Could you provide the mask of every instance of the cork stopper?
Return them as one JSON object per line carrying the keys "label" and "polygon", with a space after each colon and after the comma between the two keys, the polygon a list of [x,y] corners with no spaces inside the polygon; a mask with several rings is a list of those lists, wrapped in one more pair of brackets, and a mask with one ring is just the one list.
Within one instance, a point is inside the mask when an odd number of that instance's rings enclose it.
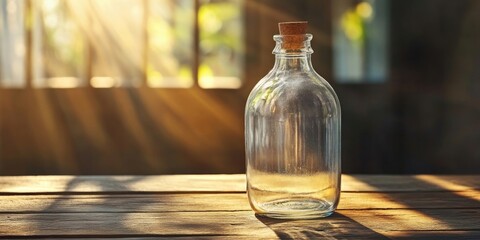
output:
{"label": "cork stopper", "polygon": [[284,40],[283,48],[287,50],[299,50],[304,47],[303,42],[305,37],[303,36],[306,34],[306,30],[308,23],[307,21],[299,21],[295,22],[280,22],[278,25],[279,29],[279,33],[283,36]]}
{"label": "cork stopper", "polygon": [[298,21],[296,22],[281,22],[278,24],[279,28],[279,31],[280,35],[302,35],[306,34],[306,30],[308,23],[307,21]]}

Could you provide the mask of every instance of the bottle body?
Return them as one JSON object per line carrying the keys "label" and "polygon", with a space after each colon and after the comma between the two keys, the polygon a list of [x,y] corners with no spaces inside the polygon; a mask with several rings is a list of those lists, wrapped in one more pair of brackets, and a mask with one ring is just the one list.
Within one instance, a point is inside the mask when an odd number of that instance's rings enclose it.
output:
{"label": "bottle body", "polygon": [[250,203],[256,213],[270,217],[291,219],[312,218],[329,216],[337,207],[340,191],[340,107],[337,96],[329,84],[314,71],[310,62],[310,52],[298,54],[277,54],[275,65],[271,72],[260,81],[252,91],[247,101],[245,116],[246,163],[247,175],[247,190]]}

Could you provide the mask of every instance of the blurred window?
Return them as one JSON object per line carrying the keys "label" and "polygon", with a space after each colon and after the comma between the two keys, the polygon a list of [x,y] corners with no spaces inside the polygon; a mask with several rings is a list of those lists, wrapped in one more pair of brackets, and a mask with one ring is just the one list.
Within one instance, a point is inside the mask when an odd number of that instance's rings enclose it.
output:
{"label": "blurred window", "polygon": [[0,50],[1,54],[0,71],[0,87],[24,87],[30,85],[36,87],[68,88],[90,86],[100,88],[132,86],[187,88],[196,84],[203,88],[238,88],[242,85],[244,53],[243,12],[243,0],[90,0],[80,1],[74,0],[1,0],[0,5]]}
{"label": "blurred window", "polygon": [[2,0],[0,3],[0,86],[9,87],[22,87],[26,86],[25,67],[25,49],[26,41],[24,27],[25,29],[25,15],[24,17],[25,0]]}
{"label": "blurred window", "polygon": [[389,63],[388,46],[389,11],[388,10],[389,0],[367,0],[363,1],[353,0],[345,0],[341,1],[332,1],[333,5],[334,25],[334,75],[337,82],[344,83],[380,83],[386,81],[388,74]]}
{"label": "blurred window", "polygon": [[[39,87],[68,88],[83,86],[87,84],[86,78],[87,78],[86,68],[87,58],[87,40],[82,31],[83,23],[76,20],[79,16],[83,21],[88,16],[80,16],[76,15],[84,14],[82,10],[74,11],[76,6],[72,5],[75,1],[70,2],[64,1],[30,1],[27,14],[31,16],[31,45],[27,45],[27,49],[30,51],[32,59],[32,87]],[[94,31],[93,25],[90,31]]]}
{"label": "blurred window", "polygon": [[242,0],[217,1],[213,0],[201,0],[201,2],[198,14],[200,37],[199,48],[200,52],[199,80],[199,86],[203,88],[236,88],[240,87],[244,69],[243,63],[244,51],[244,38],[242,14]]}

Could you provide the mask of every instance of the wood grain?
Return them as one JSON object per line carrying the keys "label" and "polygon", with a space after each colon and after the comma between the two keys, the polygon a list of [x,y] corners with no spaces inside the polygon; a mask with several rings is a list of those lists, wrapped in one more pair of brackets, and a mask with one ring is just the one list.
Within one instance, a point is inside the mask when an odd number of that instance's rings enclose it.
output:
{"label": "wood grain", "polygon": [[408,240],[412,239],[433,240],[453,240],[451,239],[460,240],[471,240],[480,239],[480,231],[437,231],[433,230],[431,231],[400,231],[378,232],[386,236],[387,236],[391,239],[403,239]]}
{"label": "wood grain", "polygon": [[479,177],[475,175],[394,175],[342,175],[342,181],[346,184],[342,184],[342,191],[349,191],[356,192],[354,191],[371,192],[396,192],[427,191],[459,191],[477,189],[475,190],[480,190],[480,184]]}
{"label": "wood grain", "polygon": [[242,125],[245,100],[250,90],[242,89],[235,90],[190,88],[186,89],[154,88],[145,87],[133,88],[110,88],[102,89],[83,87],[67,89],[51,88],[0,88],[0,137],[1,161],[0,175],[35,174],[126,174],[193,173],[213,172],[218,173],[242,172],[244,168],[244,147]]}
{"label": "wood grain", "polygon": [[[251,211],[246,194],[242,193],[185,193],[179,194],[167,193],[165,194],[123,194],[107,195],[103,194],[67,195],[6,195],[0,197],[0,213],[24,213],[41,212],[45,213],[72,212],[172,212],[187,211],[191,212],[216,211]],[[445,192],[389,193],[342,193],[338,209],[343,210],[380,209],[378,210],[399,209],[463,209],[480,208],[480,191],[466,191],[459,194]]]}
{"label": "wood grain", "polygon": [[[103,192],[109,193],[162,192],[245,192],[245,174],[213,175],[161,175],[139,176],[4,176],[0,178],[0,193],[98,193]],[[393,175],[342,175],[342,192],[388,192],[437,191],[455,191],[480,190],[480,182],[477,175],[446,175],[442,176],[420,175],[409,176]]]}
{"label": "wood grain", "polygon": [[283,221],[259,220],[251,211],[205,212],[164,212],[154,213],[150,212],[134,213],[62,213],[50,214],[46,213],[30,214],[0,214],[0,234],[6,236],[55,235],[62,235],[66,233],[73,235],[127,235],[144,234],[167,235],[253,235],[267,237],[274,237],[273,231],[286,233],[307,231],[324,233],[329,230],[338,232],[338,227],[344,231],[364,231],[371,229],[384,232],[401,231],[444,231],[448,230],[463,231],[480,231],[480,222],[478,218],[480,214],[480,209],[464,209],[460,210],[438,209],[430,209],[421,211],[401,210],[382,210],[338,211],[337,215],[330,218],[315,220]]}
{"label": "wood grain", "polygon": [[0,193],[101,193],[122,193],[127,192],[131,193],[136,192],[245,192],[245,175],[241,174],[235,175],[173,175],[151,176],[6,176],[0,178]]}
{"label": "wood grain", "polygon": [[167,239],[173,238],[218,239],[414,239],[477,239],[480,235],[480,192],[478,188],[480,176],[438,176],[428,175],[406,176],[390,176],[344,175],[343,188],[339,208],[332,216],[325,219],[285,221],[256,216],[251,210],[244,190],[245,174],[231,175],[176,175],[154,176],[18,176],[0,177],[0,238],[94,238]]}
{"label": "wood grain", "polygon": [[[279,236],[298,236],[303,232],[307,232],[312,236],[320,237],[337,236],[356,233],[360,236],[379,235],[342,215],[336,215],[326,219],[302,221],[280,221],[258,218],[251,212],[239,212],[180,212],[158,213],[130,213],[126,214],[100,213],[69,213],[47,214],[0,214],[0,234],[5,237],[12,236],[121,236],[149,235],[162,236],[220,236],[224,235],[235,236],[248,236],[256,238],[275,238]],[[337,231],[340,227],[344,231]]]}

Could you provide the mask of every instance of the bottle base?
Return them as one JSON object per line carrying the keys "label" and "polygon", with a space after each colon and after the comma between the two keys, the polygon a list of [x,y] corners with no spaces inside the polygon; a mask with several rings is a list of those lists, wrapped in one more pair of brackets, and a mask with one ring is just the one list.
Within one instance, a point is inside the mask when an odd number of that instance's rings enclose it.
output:
{"label": "bottle base", "polygon": [[323,200],[319,199],[300,199],[281,199],[263,203],[258,206],[263,211],[257,212],[258,215],[267,217],[271,218],[282,219],[307,219],[322,218],[327,217],[333,214],[334,210],[331,204]]}

